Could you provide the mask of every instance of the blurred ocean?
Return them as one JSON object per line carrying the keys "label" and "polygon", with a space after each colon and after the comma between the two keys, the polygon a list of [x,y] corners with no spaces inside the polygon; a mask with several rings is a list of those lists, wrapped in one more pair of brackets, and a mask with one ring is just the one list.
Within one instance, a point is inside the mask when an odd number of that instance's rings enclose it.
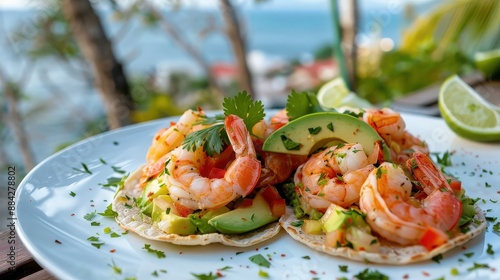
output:
{"label": "blurred ocean", "polygon": [[[0,10],[0,66],[14,82],[23,79],[22,89],[25,96],[22,103],[21,109],[25,116],[26,129],[31,139],[31,147],[38,162],[53,153],[59,144],[80,139],[86,121],[104,113],[99,96],[91,86],[89,81],[81,78],[80,72],[86,70],[72,61],[69,66],[55,59],[41,59],[30,63],[19,51],[20,47],[10,39],[12,30],[19,29],[29,35],[33,30],[33,24],[44,20],[44,10]],[[281,59],[285,60],[310,58],[312,53],[320,47],[333,42],[332,20],[329,9],[301,9],[280,10],[251,9],[240,11],[241,21],[247,35],[249,52],[258,54],[266,60]],[[113,40],[116,51],[130,76],[153,72],[158,66],[169,69],[190,71],[194,73],[198,71],[192,59],[160,28],[150,28],[137,21],[126,25],[115,20],[110,12],[101,12],[108,35]],[[231,61],[232,55],[228,43],[221,35],[214,32],[201,36],[198,31],[210,23],[220,27],[217,11],[183,11],[167,16],[183,33],[189,40],[199,46],[205,56],[210,62]],[[401,31],[407,24],[402,14],[404,8],[401,3],[396,7],[390,0],[385,6],[361,5],[359,32],[361,42],[374,34],[379,36],[392,38],[397,45]],[[12,143],[7,150],[10,159],[19,162],[20,158],[16,145]],[[8,139],[13,139],[11,135],[3,135]]]}

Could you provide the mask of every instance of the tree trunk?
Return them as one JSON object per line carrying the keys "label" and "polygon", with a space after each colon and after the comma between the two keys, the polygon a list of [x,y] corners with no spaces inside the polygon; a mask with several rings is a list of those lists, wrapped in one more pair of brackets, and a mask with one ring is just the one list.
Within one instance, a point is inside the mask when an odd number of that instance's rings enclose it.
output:
{"label": "tree trunk", "polygon": [[356,73],[357,51],[356,38],[358,17],[358,13],[357,0],[342,0],[344,1],[339,1],[340,9],[342,12],[340,16],[340,22],[342,30],[342,47],[346,62],[347,71],[350,85],[352,90],[355,90],[356,86]]}
{"label": "tree trunk", "polygon": [[121,64],[117,59],[114,53],[110,42],[106,35],[101,22],[94,10],[89,0],[64,0],[62,7],[63,13],[68,20],[76,40],[84,56],[91,66],[95,75],[96,85],[103,99],[105,105],[109,127],[113,129],[126,125],[130,123],[130,112],[133,107],[133,101],[131,97],[129,86]]}
{"label": "tree trunk", "polygon": [[226,28],[226,33],[231,45],[236,62],[239,74],[239,83],[240,87],[248,92],[253,96],[255,96],[253,88],[252,80],[252,76],[250,72],[246,58],[246,48],[245,39],[241,31],[240,25],[234,9],[232,5],[229,0],[220,0],[220,6],[223,17],[225,22]]}
{"label": "tree trunk", "polygon": [[0,81],[4,82],[3,90],[8,107],[7,117],[18,143],[19,147],[21,150],[21,155],[23,159],[23,163],[26,171],[31,170],[35,166],[35,162],[33,154],[29,144],[29,138],[24,128],[21,114],[18,110],[18,94],[12,85],[10,81],[4,76],[3,71],[0,70]]}

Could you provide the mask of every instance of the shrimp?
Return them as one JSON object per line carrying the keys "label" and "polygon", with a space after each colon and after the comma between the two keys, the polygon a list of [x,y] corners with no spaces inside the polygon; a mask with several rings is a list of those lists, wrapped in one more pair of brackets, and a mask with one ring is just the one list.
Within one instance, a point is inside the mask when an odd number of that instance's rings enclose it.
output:
{"label": "shrimp", "polygon": [[186,110],[176,123],[172,122],[170,127],[161,129],[158,131],[153,139],[152,143],[148,150],[146,157],[146,164],[142,172],[139,186],[143,188],[149,179],[161,173],[164,169],[165,163],[169,156],[170,152],[181,145],[187,134],[188,134],[192,131],[195,124],[203,115],[201,109],[197,112],[190,110]]}
{"label": "shrimp", "polygon": [[169,162],[167,163],[166,168],[170,176],[166,176],[167,185],[169,189],[170,195],[173,199],[182,205],[191,209],[214,209],[225,205],[237,198],[246,196],[254,189],[260,177],[261,169],[261,163],[257,159],[255,150],[249,133],[242,119],[234,115],[230,115],[225,118],[225,126],[232,148],[235,154],[235,159],[229,165],[224,174],[223,178],[208,178],[200,173],[204,166],[211,160],[204,152],[201,147],[195,150],[188,151],[180,147],[172,151]]}
{"label": "shrimp", "polygon": [[171,126],[168,128],[164,128],[158,131],[153,139],[151,146],[150,146],[146,155],[146,161],[149,163],[154,163],[174,149],[180,146],[186,135],[190,133],[193,129],[194,124],[197,122],[204,113],[200,110],[196,112],[192,110],[186,110],[176,123],[171,123]]}
{"label": "shrimp", "polygon": [[287,124],[289,122],[289,118],[285,109],[278,111],[275,115],[271,117],[270,121],[270,125],[276,130]]}
{"label": "shrimp", "polygon": [[411,156],[412,151],[419,151],[426,154],[429,154],[429,150],[425,142],[424,142],[415,136],[409,133],[405,128],[406,126],[404,121],[400,114],[388,108],[382,109],[367,109],[363,115],[363,121],[367,123],[375,129],[387,144],[391,151],[391,156],[396,163],[403,164]]}
{"label": "shrimp", "polygon": [[356,143],[354,144],[343,144],[331,147],[319,153],[315,154],[305,163],[298,168],[294,178],[301,204],[306,211],[311,207],[322,212],[326,210],[331,203],[344,207],[347,207],[358,202],[360,189],[368,174],[374,169],[373,162],[369,162],[369,158],[363,151],[362,144]]}
{"label": "shrimp", "polygon": [[[448,239],[446,233],[454,229],[460,219],[462,204],[455,196],[450,186],[439,172],[425,154],[416,151],[414,155],[407,163],[412,173],[423,187],[426,197],[422,199],[412,196],[412,183],[400,166],[392,163],[383,163],[376,169],[371,172],[361,189],[360,208],[367,216],[366,221],[376,233],[388,240],[404,245],[419,244],[423,236],[429,231],[440,233],[441,243]],[[433,178],[440,178],[438,181]]]}
{"label": "shrimp", "polygon": [[[307,156],[283,154],[284,153],[263,152],[262,147],[265,139],[278,128],[273,123],[272,118],[270,124],[264,120],[257,123],[252,129],[252,134],[255,136],[253,142],[257,153],[262,163],[261,177],[257,186],[258,187],[262,187],[281,183],[288,179],[296,168],[307,160]],[[282,111],[286,118],[286,110],[282,110],[274,116],[278,116]]]}

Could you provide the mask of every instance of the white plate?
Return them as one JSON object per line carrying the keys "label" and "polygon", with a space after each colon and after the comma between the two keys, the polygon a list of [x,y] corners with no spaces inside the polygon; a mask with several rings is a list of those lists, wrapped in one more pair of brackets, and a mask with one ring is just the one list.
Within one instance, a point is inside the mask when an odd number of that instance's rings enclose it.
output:
{"label": "white plate", "polygon": [[[500,279],[500,238],[493,231],[493,225],[500,220],[490,223],[486,235],[478,237],[461,247],[446,253],[440,263],[431,261],[408,265],[393,266],[359,263],[314,252],[286,235],[284,231],[268,242],[248,248],[237,248],[214,245],[202,247],[184,247],[146,240],[131,233],[115,238],[103,231],[107,227],[121,235],[122,231],[112,219],[97,215],[93,221],[100,222],[100,226],[91,226],[91,222],[84,219],[84,215],[94,211],[102,213],[112,200],[114,189],[100,186],[110,177],[121,175],[113,171],[112,166],[131,172],[144,162],[145,154],[156,131],[162,127],[168,126],[171,118],[157,121],[131,126],[84,140],[46,159],[30,172],[18,187],[16,200],[17,230],[22,241],[38,263],[57,277],[63,279],[123,279],[129,277],[140,279],[197,279],[191,274],[205,274],[214,273],[223,268],[224,279],[259,279],[259,271],[267,272],[270,279],[334,279],[338,277],[351,278],[365,269],[376,270],[395,279],[434,279],[438,278],[455,279],[450,273],[453,268],[458,270],[460,279]],[[460,178],[469,196],[483,198],[478,203],[489,217],[498,217],[500,212],[500,145],[478,143],[465,140],[452,133],[441,119],[410,115],[404,115],[408,130],[426,140],[433,152],[453,151],[452,166],[446,170]],[[270,259],[271,268],[261,267],[250,261],[249,257],[258,254]],[[151,248],[165,252],[166,258],[159,258],[143,249],[145,244],[151,244]],[[106,242],[99,250],[86,239],[92,236],[99,236],[99,242]],[[490,268],[482,268],[469,271],[473,264],[488,264]],[[74,170],[83,169],[82,162],[88,167],[92,174]],[[348,265],[348,273],[339,271],[341,265]],[[496,253],[492,255],[487,253],[488,243]],[[112,268],[113,264],[121,269],[121,274],[117,274]]]}

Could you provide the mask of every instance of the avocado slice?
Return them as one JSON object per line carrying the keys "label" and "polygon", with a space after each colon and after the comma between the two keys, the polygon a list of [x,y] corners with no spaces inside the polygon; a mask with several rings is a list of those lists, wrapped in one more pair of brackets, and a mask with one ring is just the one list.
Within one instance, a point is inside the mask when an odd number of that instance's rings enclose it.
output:
{"label": "avocado slice", "polygon": [[228,212],[230,211],[228,207],[223,206],[223,207],[211,210],[204,210],[189,215],[188,217],[191,221],[193,224],[197,226],[199,232],[203,234],[217,232],[216,228],[209,224],[209,220],[214,217]]}
{"label": "avocado slice", "polygon": [[341,143],[360,143],[363,147],[364,151],[368,156],[372,153],[375,142],[380,141],[383,151],[384,161],[391,161],[390,152],[382,138],[379,135],[370,125],[350,115],[336,112],[319,112],[306,115],[291,121],[271,134],[264,142],[263,147],[263,151],[301,155],[307,155],[328,144],[331,146]]}
{"label": "avocado slice", "polygon": [[266,200],[262,196],[260,191],[256,195],[251,206],[238,208],[212,218],[207,222],[220,232],[226,234],[241,234],[256,229],[279,219],[279,217],[274,217]]}

